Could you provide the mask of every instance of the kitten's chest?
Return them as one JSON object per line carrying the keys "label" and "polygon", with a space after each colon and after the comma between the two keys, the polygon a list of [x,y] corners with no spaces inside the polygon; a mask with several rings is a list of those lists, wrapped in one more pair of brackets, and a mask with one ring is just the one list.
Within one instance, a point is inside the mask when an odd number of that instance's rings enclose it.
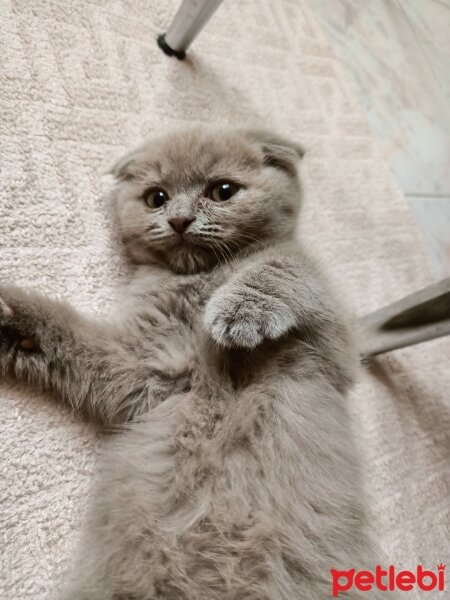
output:
{"label": "kitten's chest", "polygon": [[218,274],[203,274],[201,275],[186,276],[167,281],[163,281],[155,288],[150,301],[158,311],[162,317],[162,321],[168,325],[186,326],[188,330],[194,330],[199,317],[203,312],[204,307],[207,301],[218,284],[220,277]]}
{"label": "kitten's chest", "polygon": [[141,336],[141,342],[152,355],[170,361],[176,354],[177,360],[183,355],[189,360],[194,358],[197,353],[199,329],[205,305],[212,293],[224,279],[224,273],[220,271],[210,273],[185,276],[161,277],[146,277],[134,284],[133,289],[133,310],[136,332],[136,336]]}
{"label": "kitten's chest", "polygon": [[141,296],[140,305],[135,324],[141,363],[150,369],[153,374],[157,374],[157,390],[152,393],[161,400],[174,393],[179,393],[190,388],[194,374],[197,371],[202,350],[202,319],[204,307],[211,294],[217,286],[217,277],[199,275],[149,282],[149,290]]}

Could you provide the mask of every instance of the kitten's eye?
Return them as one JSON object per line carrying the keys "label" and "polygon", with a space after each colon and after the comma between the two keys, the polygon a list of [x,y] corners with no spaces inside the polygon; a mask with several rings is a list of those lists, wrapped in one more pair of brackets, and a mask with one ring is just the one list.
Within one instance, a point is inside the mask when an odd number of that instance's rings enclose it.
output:
{"label": "kitten's eye", "polygon": [[214,201],[218,202],[222,202],[228,200],[238,192],[240,188],[238,185],[232,182],[222,181],[223,182],[216,183],[209,187],[207,191],[207,197]]}
{"label": "kitten's eye", "polygon": [[169,198],[167,193],[163,189],[157,188],[153,188],[148,190],[144,193],[143,198],[146,204],[151,208],[158,208],[164,205]]}

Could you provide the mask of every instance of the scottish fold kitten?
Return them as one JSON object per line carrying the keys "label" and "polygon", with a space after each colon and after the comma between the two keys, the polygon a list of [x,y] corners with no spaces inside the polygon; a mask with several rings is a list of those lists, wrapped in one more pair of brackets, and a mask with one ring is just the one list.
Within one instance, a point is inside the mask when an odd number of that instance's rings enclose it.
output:
{"label": "scottish fold kitten", "polygon": [[[267,133],[207,128],[196,128],[145,142],[115,165],[117,208],[124,248],[137,269],[116,315],[99,321],[77,313],[70,305],[6,284],[0,286],[0,373],[52,392],[78,414],[115,432],[105,439],[104,455],[83,542],[66,598],[75,600],[321,600],[332,597],[330,570],[373,567],[372,551],[365,530],[359,471],[348,423],[345,395],[354,375],[358,359],[349,329],[318,265],[294,239],[301,194],[296,168],[302,151],[293,144]],[[367,598],[367,594],[353,589],[345,598]]]}

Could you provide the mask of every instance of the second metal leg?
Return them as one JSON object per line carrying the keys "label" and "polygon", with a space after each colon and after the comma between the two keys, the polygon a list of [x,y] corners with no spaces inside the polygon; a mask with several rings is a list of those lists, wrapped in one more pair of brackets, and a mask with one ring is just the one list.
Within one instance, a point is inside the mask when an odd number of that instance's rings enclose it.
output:
{"label": "second metal leg", "polygon": [[423,289],[373,313],[361,319],[364,338],[362,352],[362,358],[366,358],[403,347],[423,342],[450,334],[450,277]]}

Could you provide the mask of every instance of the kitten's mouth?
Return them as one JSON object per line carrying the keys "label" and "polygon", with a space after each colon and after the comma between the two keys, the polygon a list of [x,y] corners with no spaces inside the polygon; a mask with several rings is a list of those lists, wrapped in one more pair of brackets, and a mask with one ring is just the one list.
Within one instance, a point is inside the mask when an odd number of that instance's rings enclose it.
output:
{"label": "kitten's mouth", "polygon": [[195,245],[193,236],[190,235],[189,232],[186,232],[181,234],[177,234],[175,240],[177,246],[193,247]]}
{"label": "kitten's mouth", "polygon": [[173,251],[178,251],[186,253],[195,253],[200,250],[203,246],[197,236],[185,232],[185,233],[174,236],[170,240]]}
{"label": "kitten's mouth", "polygon": [[194,253],[199,252],[207,252],[212,250],[214,246],[214,240],[209,237],[204,236],[195,232],[188,231],[170,237],[170,243],[173,250],[186,251],[190,251]]}

